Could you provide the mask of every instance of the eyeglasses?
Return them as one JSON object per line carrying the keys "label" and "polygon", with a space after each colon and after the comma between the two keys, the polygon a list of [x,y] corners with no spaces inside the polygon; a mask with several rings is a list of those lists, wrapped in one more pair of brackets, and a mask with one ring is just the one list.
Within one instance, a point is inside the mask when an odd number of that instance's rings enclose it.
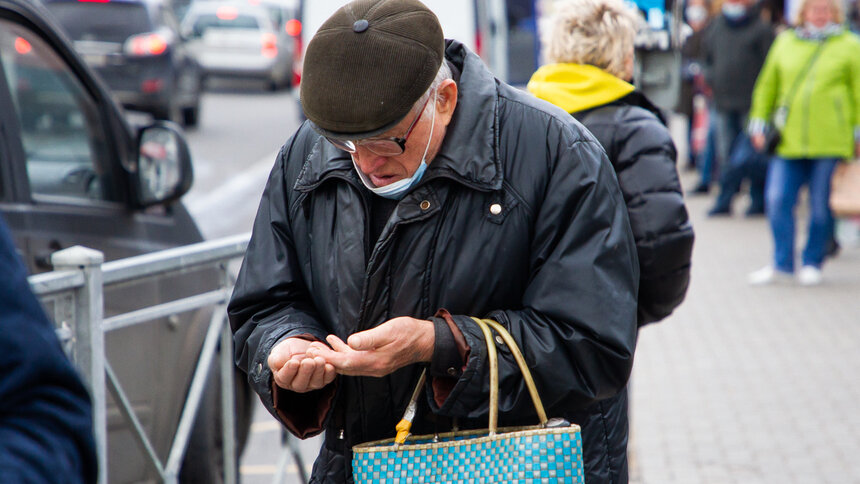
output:
{"label": "eyeglasses", "polygon": [[425,101],[418,115],[412,122],[403,137],[371,138],[356,141],[348,140],[341,140],[325,137],[329,142],[336,147],[354,155],[359,145],[380,156],[396,156],[402,154],[405,150],[405,146],[407,139],[421,117],[429,101],[436,96],[431,96]]}

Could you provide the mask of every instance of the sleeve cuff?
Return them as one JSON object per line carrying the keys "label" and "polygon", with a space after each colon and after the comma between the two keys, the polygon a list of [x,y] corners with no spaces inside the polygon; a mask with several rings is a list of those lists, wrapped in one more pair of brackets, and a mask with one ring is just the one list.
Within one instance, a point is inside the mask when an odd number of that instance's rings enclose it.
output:
{"label": "sleeve cuff", "polygon": [[439,377],[458,378],[462,372],[463,361],[458,351],[451,328],[443,318],[438,317],[430,318],[434,324],[435,334],[435,341],[433,354],[430,366],[430,375],[434,377]]}
{"label": "sleeve cuff", "polygon": [[748,125],[748,135],[752,136],[764,134],[767,123],[765,120],[758,118],[750,118]]}

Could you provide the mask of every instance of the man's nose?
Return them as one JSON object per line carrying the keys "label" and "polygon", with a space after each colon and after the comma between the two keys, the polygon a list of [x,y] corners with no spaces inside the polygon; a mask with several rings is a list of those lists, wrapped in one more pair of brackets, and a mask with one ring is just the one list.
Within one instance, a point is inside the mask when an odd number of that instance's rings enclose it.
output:
{"label": "man's nose", "polygon": [[374,153],[368,149],[364,148],[359,145],[356,150],[356,152],[352,154],[353,159],[358,167],[363,173],[368,174],[372,173],[386,163],[387,158]]}

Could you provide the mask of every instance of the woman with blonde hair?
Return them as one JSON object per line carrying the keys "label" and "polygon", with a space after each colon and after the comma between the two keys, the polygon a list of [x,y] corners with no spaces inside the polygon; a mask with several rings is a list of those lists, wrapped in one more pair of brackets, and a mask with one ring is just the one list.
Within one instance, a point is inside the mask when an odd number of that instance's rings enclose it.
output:
{"label": "woman with blonde hair", "polygon": [[531,93],[562,108],[588,128],[603,146],[616,173],[626,204],[636,243],[640,267],[638,314],[639,326],[658,321],[669,315],[683,300],[689,283],[691,254],[694,237],[683,198],[676,168],[676,150],[661,112],[631,85],[634,62],[634,39],[641,20],[637,13],[619,0],[566,0],[557,3],[543,41],[549,63],[537,70],[526,87]]}
{"label": "woman with blonde hair", "polygon": [[749,283],[757,285],[791,281],[795,271],[795,224],[794,211],[800,187],[808,185],[810,207],[807,242],[801,257],[801,268],[797,274],[797,281],[803,285],[815,285],[823,282],[821,268],[833,230],[833,218],[829,206],[830,182],[836,163],[841,159],[850,159],[860,152],[860,39],[843,26],[845,19],[841,3],[837,0],[802,0],[799,6],[796,27],[779,35],[770,50],[754,89],[749,128],[754,147],[764,149],[766,125],[773,124],[781,133],[780,141],[769,164],[766,185],[766,208],[774,242],[774,256],[772,264],[750,274]]}

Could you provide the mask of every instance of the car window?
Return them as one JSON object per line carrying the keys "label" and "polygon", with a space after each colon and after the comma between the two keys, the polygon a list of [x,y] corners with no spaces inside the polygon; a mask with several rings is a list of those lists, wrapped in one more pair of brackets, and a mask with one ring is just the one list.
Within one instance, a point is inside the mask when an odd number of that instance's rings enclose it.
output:
{"label": "car window", "polygon": [[96,103],[64,62],[48,44],[30,30],[0,18],[0,63],[5,74],[21,129],[22,142],[25,153],[31,193],[35,196],[57,196],[88,200],[104,200],[108,199],[103,180],[108,177],[107,146]]}
{"label": "car window", "polygon": [[242,29],[259,30],[260,27],[257,18],[254,16],[242,14],[229,15],[219,14],[202,14],[196,18],[193,24],[193,34],[196,36],[203,36],[206,31],[210,29]]}
{"label": "car window", "polygon": [[48,3],[48,7],[57,18],[68,34],[74,40],[83,40],[113,42],[124,42],[128,37],[142,33],[153,31],[152,22],[146,9],[143,5],[135,3],[115,2],[64,2],[62,3]]}

